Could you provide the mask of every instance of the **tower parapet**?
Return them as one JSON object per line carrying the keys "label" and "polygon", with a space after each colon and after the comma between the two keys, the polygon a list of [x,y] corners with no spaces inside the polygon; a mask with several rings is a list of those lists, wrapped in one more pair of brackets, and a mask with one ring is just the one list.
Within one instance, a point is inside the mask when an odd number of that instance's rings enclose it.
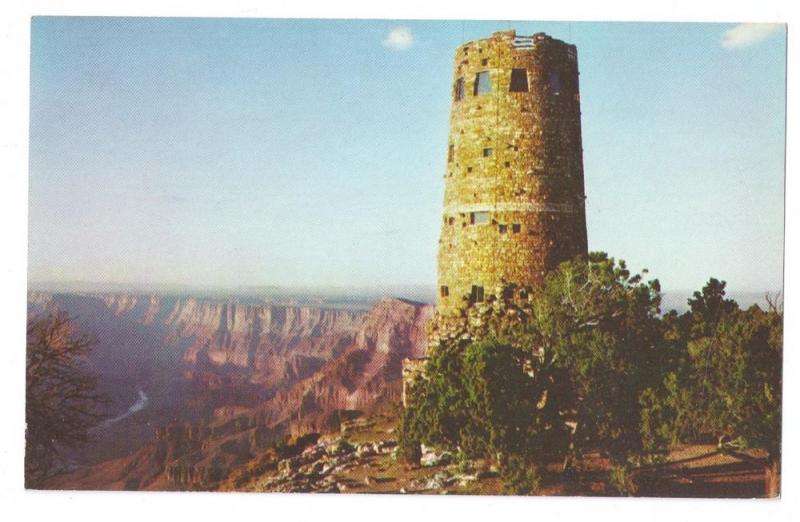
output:
{"label": "tower parapet", "polygon": [[438,259],[438,287],[437,311],[445,316],[461,312],[472,302],[480,302],[497,288],[509,283],[525,287],[537,287],[546,273],[563,261],[586,254],[587,249],[577,56],[576,47],[539,32],[531,36],[517,36],[514,30],[494,33],[491,37],[463,44],[456,50],[444,201]]}

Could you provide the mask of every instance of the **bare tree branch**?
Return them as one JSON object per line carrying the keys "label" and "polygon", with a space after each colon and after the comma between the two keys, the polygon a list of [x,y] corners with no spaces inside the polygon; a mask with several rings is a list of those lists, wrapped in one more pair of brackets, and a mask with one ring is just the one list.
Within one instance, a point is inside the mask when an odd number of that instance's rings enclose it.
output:
{"label": "bare tree branch", "polygon": [[108,416],[101,409],[109,402],[106,396],[96,391],[96,378],[86,368],[85,360],[92,348],[93,340],[85,335],[78,334],[73,323],[64,312],[29,318],[27,330],[26,375],[26,438],[25,477],[26,487],[42,487],[45,481],[61,468],[64,449],[81,445],[91,441],[90,429]]}

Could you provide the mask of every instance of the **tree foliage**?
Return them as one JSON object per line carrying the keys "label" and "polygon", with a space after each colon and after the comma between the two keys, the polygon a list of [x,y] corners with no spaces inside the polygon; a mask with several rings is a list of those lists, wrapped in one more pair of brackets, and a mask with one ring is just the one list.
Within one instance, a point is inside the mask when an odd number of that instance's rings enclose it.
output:
{"label": "tree foliage", "polygon": [[740,309],[736,302],[725,298],[725,283],[712,278],[706,286],[689,300],[690,310],[676,321],[685,339],[681,360],[665,378],[663,400],[653,402],[653,407],[664,409],[671,422],[672,440],[701,440],[707,437],[721,439],[737,439],[746,446],[762,448],[777,456],[780,450],[780,431],[782,376],[783,312],[772,304],[765,310],[755,305],[746,310]]}
{"label": "tree foliage", "polygon": [[96,391],[96,378],[86,367],[85,360],[93,344],[88,337],[76,333],[74,326],[64,312],[30,318],[27,329],[26,380],[26,434],[25,477],[26,487],[41,487],[46,479],[64,467],[63,456],[64,450],[84,445],[92,440],[90,430],[106,417],[102,409],[107,402],[106,397]]}
{"label": "tree foliage", "polygon": [[641,275],[632,275],[624,263],[599,253],[591,255],[590,260],[565,263],[547,277],[542,293],[537,296],[529,329],[537,338],[537,348],[562,371],[565,379],[560,388],[568,391],[567,406],[573,412],[576,426],[572,450],[578,455],[587,450],[598,449],[618,464],[626,463],[630,456],[640,454],[643,448],[639,422],[639,398],[658,374],[663,358],[659,323],[660,287],[657,280],[644,282]]}
{"label": "tree foliage", "polygon": [[558,411],[547,399],[547,378],[531,366],[530,354],[497,339],[489,339],[464,346],[444,346],[433,355],[427,371],[429,378],[416,385],[414,407],[405,410],[402,428],[402,443],[404,448],[412,448],[422,443],[453,448],[470,458],[484,458],[501,464],[503,477],[510,492],[533,492],[539,485],[538,469],[548,456],[557,455],[566,441],[566,427],[557,421]]}
{"label": "tree foliage", "polygon": [[725,297],[725,282],[712,279],[688,301],[690,310],[682,315],[674,311],[661,315],[660,283],[629,272],[625,263],[596,252],[588,258],[565,263],[549,274],[538,291],[508,287],[468,310],[460,326],[446,328],[438,325],[433,328],[439,342],[422,378],[413,389],[411,405],[403,416],[401,444],[409,454],[418,456],[418,443],[445,446],[471,456],[497,460],[510,492],[534,489],[540,483],[543,464],[559,457],[568,461],[594,450],[611,459],[609,483],[623,494],[635,492],[634,468],[640,464],[660,460],[678,442],[725,436],[776,455],[780,454],[782,311],[776,306],[740,310],[736,302]]}

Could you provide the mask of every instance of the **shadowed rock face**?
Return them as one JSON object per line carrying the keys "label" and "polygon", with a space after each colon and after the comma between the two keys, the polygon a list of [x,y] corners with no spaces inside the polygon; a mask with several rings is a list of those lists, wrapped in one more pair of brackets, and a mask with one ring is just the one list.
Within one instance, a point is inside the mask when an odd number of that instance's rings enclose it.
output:
{"label": "shadowed rock face", "polygon": [[337,357],[331,360],[309,378],[297,383],[288,391],[279,393],[258,410],[269,425],[287,421],[293,433],[323,430],[330,427],[326,425],[331,413],[338,410],[357,410],[366,409],[383,400],[399,401],[402,388],[402,360],[409,357],[422,357],[426,351],[426,325],[433,313],[433,306],[394,299],[383,299],[371,310],[353,343]]}
{"label": "shadowed rock face", "polygon": [[233,303],[212,304],[189,301],[176,308],[167,320],[177,338],[195,338],[194,342],[184,353],[184,360],[193,364],[203,360],[215,366],[229,365],[251,369],[254,373],[254,381],[273,386],[307,376],[325,361],[337,355],[350,343],[364,320],[365,312],[311,308],[240,305]]}

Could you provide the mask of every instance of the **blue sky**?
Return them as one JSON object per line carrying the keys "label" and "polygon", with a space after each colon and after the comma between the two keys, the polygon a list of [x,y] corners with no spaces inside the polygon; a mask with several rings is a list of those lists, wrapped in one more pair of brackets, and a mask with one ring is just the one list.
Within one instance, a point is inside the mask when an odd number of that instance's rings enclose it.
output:
{"label": "blue sky", "polygon": [[725,279],[735,291],[777,290],[782,286],[785,63],[784,27],[689,24],[281,20],[219,19],[34,18],[32,28],[29,241],[30,281],[80,281],[234,287],[242,285],[363,286],[434,284],[447,140],[453,50],[462,42],[514,27],[520,35],[543,31],[577,45],[579,56],[589,247],[626,259],[633,269],[649,268],[667,290],[697,289],[711,276]]}

